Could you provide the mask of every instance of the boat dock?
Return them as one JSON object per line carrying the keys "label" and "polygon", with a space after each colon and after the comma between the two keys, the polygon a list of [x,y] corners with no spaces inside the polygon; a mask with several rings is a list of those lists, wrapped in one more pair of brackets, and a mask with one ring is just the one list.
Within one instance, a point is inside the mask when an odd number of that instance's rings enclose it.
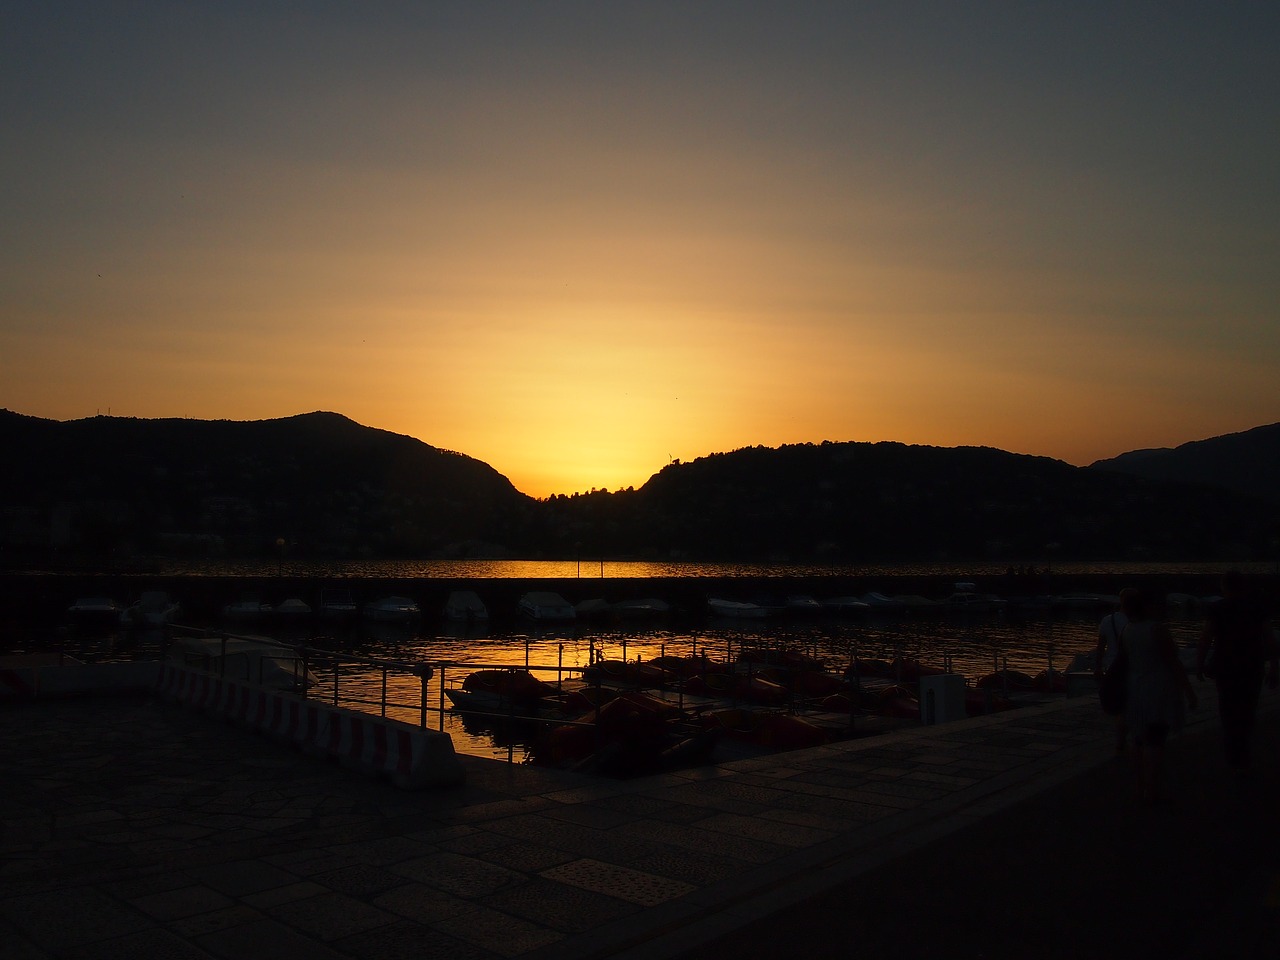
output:
{"label": "boat dock", "polygon": [[157,697],[136,694],[0,704],[0,952],[9,960],[135,956],[299,960],[419,958],[569,960],[604,958],[839,956],[893,949],[899,956],[1199,956],[1270,955],[1280,933],[1280,693],[1264,691],[1257,774],[1237,782],[1219,755],[1213,687],[1203,682],[1188,729],[1168,747],[1170,804],[1147,810],[1130,797],[1128,770],[1113,755],[1111,728],[1092,697],[1075,697],[1025,709],[622,782],[463,756],[465,785],[410,792]]}

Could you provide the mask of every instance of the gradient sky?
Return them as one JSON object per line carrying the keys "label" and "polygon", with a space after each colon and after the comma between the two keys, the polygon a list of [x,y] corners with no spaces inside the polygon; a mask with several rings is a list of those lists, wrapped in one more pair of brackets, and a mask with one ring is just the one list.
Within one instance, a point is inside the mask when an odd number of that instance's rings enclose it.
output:
{"label": "gradient sky", "polygon": [[1143,446],[1166,446],[1280,421],[1280,5],[1265,3],[426,3],[97,3],[0,3],[0,408],[61,420],[95,415],[251,420],[325,409],[487,461],[532,496],[641,484],[667,462],[750,445],[830,440],[986,445],[1083,463]]}

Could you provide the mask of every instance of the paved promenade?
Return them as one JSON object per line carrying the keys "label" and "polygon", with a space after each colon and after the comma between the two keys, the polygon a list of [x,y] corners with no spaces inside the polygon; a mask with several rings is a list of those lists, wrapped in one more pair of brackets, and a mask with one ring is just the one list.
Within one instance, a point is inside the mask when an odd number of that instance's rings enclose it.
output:
{"label": "paved promenade", "polygon": [[466,757],[468,783],[459,788],[409,793],[190,710],[149,698],[99,698],[0,705],[0,955],[7,959],[139,957],[305,960],[429,958],[603,958],[839,956],[897,950],[895,956],[1103,956],[1276,956],[1280,950],[1280,830],[1276,827],[1280,695],[1265,693],[1259,769],[1248,781],[1230,777],[1218,754],[1212,687],[1201,684],[1202,705],[1168,752],[1171,801],[1152,810],[1137,804],[1094,697],[622,783]]}

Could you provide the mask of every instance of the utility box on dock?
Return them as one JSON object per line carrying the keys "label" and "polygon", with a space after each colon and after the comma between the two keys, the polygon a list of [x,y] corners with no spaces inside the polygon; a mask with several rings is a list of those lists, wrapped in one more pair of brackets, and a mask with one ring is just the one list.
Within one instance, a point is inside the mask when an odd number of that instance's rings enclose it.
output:
{"label": "utility box on dock", "polygon": [[945,723],[966,718],[967,714],[965,702],[965,678],[957,674],[943,674],[921,677],[919,683],[919,698],[921,717],[923,724],[932,724]]}

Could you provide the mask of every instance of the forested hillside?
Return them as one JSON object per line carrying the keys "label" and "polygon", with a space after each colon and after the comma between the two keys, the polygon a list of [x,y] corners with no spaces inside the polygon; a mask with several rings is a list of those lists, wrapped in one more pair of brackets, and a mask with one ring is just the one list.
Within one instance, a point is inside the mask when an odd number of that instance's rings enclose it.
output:
{"label": "forested hillside", "polygon": [[310,558],[501,556],[863,561],[1116,559],[1217,560],[1274,559],[1280,542],[1276,502],[1246,492],[1264,487],[1280,431],[1277,426],[1172,451],[1143,451],[1087,468],[988,448],[944,448],[887,443],[829,443],[747,448],[666,466],[639,489],[530,499],[488,464],[326,412],[255,422],[94,418],[66,423],[27,417],[0,411],[0,548],[7,564],[53,556],[85,558],[144,555],[289,556]]}

